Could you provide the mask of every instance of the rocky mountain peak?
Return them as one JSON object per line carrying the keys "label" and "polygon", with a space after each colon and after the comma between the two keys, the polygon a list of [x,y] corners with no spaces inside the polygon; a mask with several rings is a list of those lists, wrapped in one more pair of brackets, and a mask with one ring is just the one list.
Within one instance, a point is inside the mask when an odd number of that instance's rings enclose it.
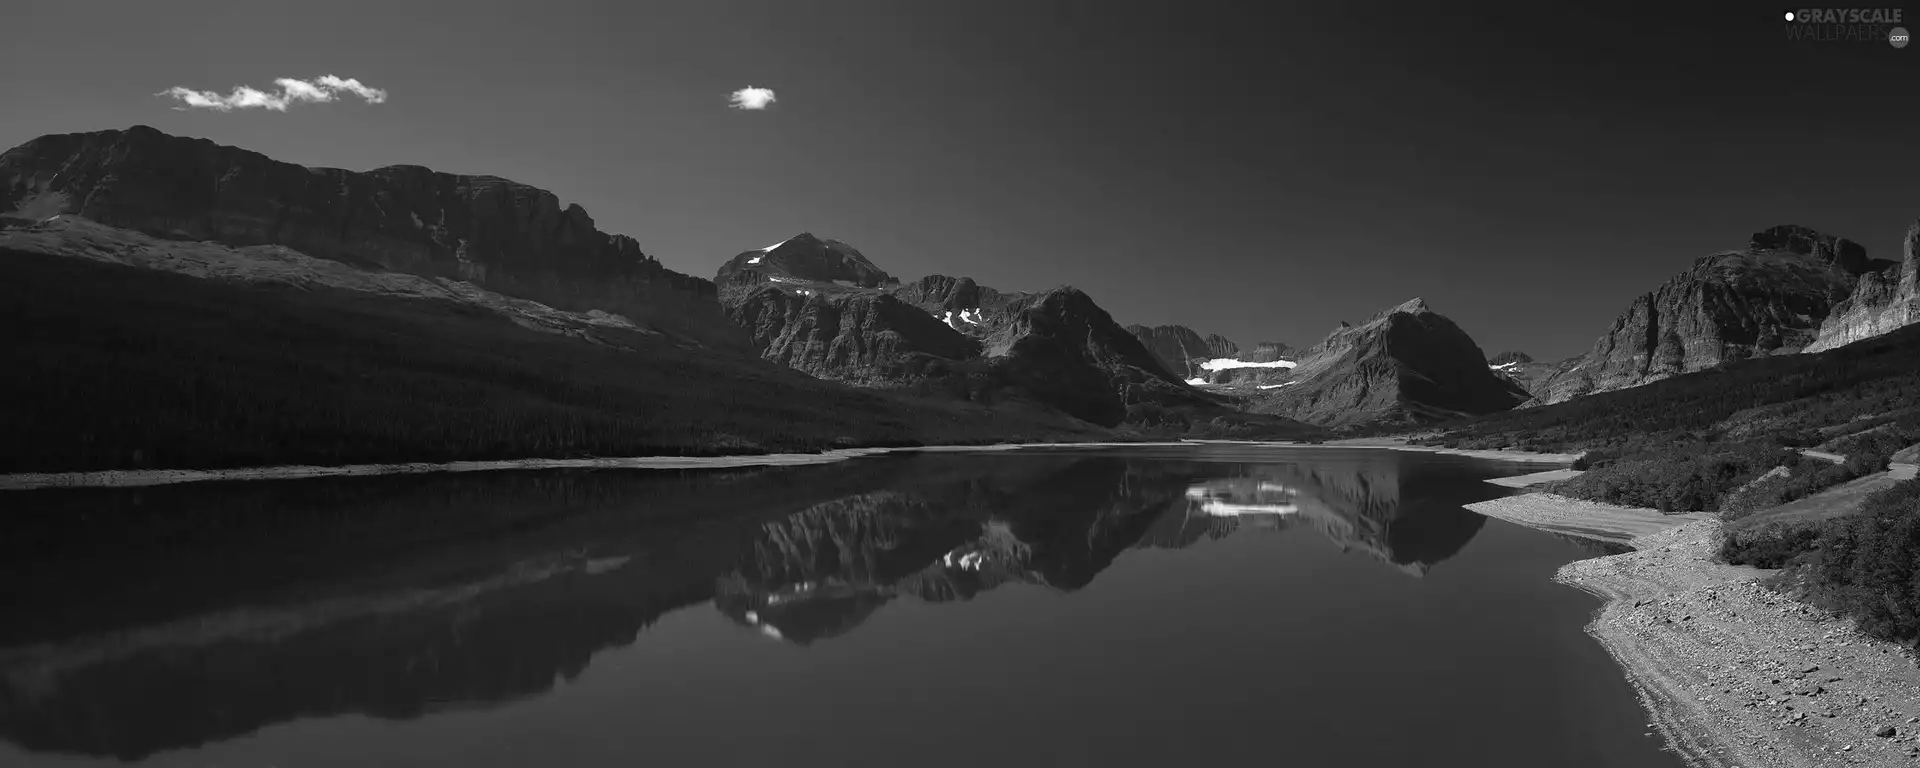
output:
{"label": "rocky mountain peak", "polygon": [[1536,360],[1524,352],[1514,351],[1508,351],[1497,354],[1487,360],[1490,366],[1499,366],[1514,363],[1532,363]]}
{"label": "rocky mountain peak", "polygon": [[808,281],[837,283],[867,288],[898,284],[898,280],[879,268],[858,250],[841,241],[820,238],[809,232],[803,232],[773,245],[740,253],[721,266],[715,281],[725,285],[749,285],[770,280],[777,277]]}
{"label": "rocky mountain peak", "polygon": [[1343,425],[1379,420],[1420,420],[1469,414],[1482,414],[1510,408],[1527,399],[1524,390],[1490,371],[1483,352],[1462,329],[1417,298],[1388,309],[1357,328],[1345,323],[1325,340],[1300,355],[1288,381],[1262,393],[1255,409],[1325,425]]}
{"label": "rocky mountain peak", "polygon": [[1415,297],[1382,313],[1381,317],[1397,313],[1414,314],[1423,314],[1434,312],[1423,298]]}
{"label": "rocky mountain peak", "polygon": [[1859,244],[1847,239],[1824,234],[1808,227],[1797,225],[1779,225],[1754,234],[1750,240],[1749,249],[1756,252],[1773,250],[1813,256],[1853,274],[1857,274],[1869,270],[1869,262],[1865,248]]}

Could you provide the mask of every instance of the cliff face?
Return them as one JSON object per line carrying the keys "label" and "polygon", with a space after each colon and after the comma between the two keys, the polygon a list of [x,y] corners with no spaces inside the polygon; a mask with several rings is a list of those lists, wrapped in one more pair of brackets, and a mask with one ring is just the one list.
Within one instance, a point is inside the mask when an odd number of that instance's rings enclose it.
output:
{"label": "cliff face", "polygon": [[1216,358],[1234,358],[1240,353],[1236,344],[1217,334],[1203,336],[1184,325],[1168,325],[1156,326],[1130,325],[1125,328],[1143,343],[1155,359],[1169,372],[1185,379],[1201,375],[1200,363]]}
{"label": "cliff face", "polygon": [[1243,359],[1249,362],[1271,362],[1290,359],[1297,355],[1297,351],[1289,345],[1279,342],[1260,342]]}
{"label": "cliff face", "polygon": [[620,314],[642,324],[712,344],[745,348],[745,339],[720,313],[713,283],[669,270],[643,252],[633,238],[601,232],[580,205],[564,205],[550,192],[496,177],[446,174],[415,166],[392,166],[365,172],[303,167],[206,140],[171,136],[141,125],[125,130],[44,136],[0,155],[0,213],[37,220],[64,214],[168,239],[214,241],[232,246],[281,245],[319,258],[413,274],[465,280],[488,289],[579,312],[597,309]]}
{"label": "cliff face", "polygon": [[1832,312],[1820,327],[1815,341],[1803,351],[1819,352],[1877,336],[1920,321],[1920,292],[1915,283],[1920,274],[1920,222],[1915,222],[1907,231],[1903,240],[1903,260],[1898,267],[1870,271],[1862,274],[1851,295],[1834,306]]}
{"label": "cliff face", "polygon": [[1490,371],[1482,351],[1462,329],[1417,298],[1391,309],[1356,327],[1344,323],[1323,341],[1305,352],[1285,380],[1258,394],[1256,411],[1289,416],[1310,423],[1334,426],[1377,421],[1406,421],[1465,414],[1482,414],[1508,409],[1527,399],[1520,387]]}
{"label": "cliff face", "polygon": [[1635,386],[1749,357],[1798,352],[1812,344],[1833,307],[1852,295],[1861,275],[1885,269],[1887,264],[1869,260],[1860,245],[1798,226],[1779,226],[1754,235],[1748,249],[1704,257],[1657,289],[1636,299],[1584,356],[1579,364],[1545,382],[1535,395],[1540,402],[1557,402],[1587,393]]}

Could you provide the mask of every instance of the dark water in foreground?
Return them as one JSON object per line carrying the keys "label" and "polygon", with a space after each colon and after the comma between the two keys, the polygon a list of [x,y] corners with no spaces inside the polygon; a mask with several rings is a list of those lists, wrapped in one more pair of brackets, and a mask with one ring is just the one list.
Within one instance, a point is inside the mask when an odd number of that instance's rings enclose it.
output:
{"label": "dark water in foreground", "polygon": [[691,472],[537,472],[191,485],[135,490],[37,491],[6,494],[0,544],[7,621],[0,623],[0,765],[212,766],[912,765],[1679,766],[1660,746],[1617,668],[1582,628],[1598,601],[1549,580],[1557,566],[1596,550],[1465,511],[1460,505],[1505,493],[1482,478],[1530,471],[1524,466],[1382,450],[1178,448],[889,457],[822,466]]}

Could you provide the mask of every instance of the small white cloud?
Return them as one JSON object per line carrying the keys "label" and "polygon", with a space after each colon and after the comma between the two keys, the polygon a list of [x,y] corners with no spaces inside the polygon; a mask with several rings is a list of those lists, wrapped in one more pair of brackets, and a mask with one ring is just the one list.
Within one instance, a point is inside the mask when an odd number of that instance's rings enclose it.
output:
{"label": "small white cloud", "polygon": [[370,104],[377,104],[384,103],[387,98],[387,91],[365,86],[356,79],[344,79],[331,75],[327,75],[317,79],[318,85],[333,90],[343,90],[351,92],[361,97]]}
{"label": "small white cloud", "polygon": [[335,101],[341,92],[357,95],[370,104],[385,103],[387,91],[366,86],[355,79],[342,79],[330,74],[310,81],[288,78],[274,80],[279,92],[270,93],[247,86],[235,86],[231,93],[223,95],[213,91],[198,91],[178,85],[155,94],[175,98],[187,106],[174,109],[200,108],[223,112],[239,109],[258,108],[283,112],[292,104],[300,102],[325,103]]}
{"label": "small white cloud", "polygon": [[774,90],[750,86],[733,92],[730,96],[730,106],[737,109],[758,110],[764,109],[776,100]]}

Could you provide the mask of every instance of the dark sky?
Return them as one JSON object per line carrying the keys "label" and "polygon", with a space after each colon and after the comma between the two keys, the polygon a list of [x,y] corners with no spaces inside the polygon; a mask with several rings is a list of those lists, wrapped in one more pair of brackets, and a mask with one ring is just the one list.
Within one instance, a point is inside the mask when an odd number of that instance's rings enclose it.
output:
{"label": "dark sky", "polygon": [[[1920,135],[1920,49],[1877,42],[1789,41],[1780,6],[1717,9],[1530,3],[1510,6],[1358,3],[759,1],[589,3],[470,0],[429,11],[426,3],[16,0],[0,13],[0,144],[10,146],[42,134],[144,125],[253,149],[293,163],[362,169],[398,163],[516,178],[586,206],[603,229],[631,234],[672,268],[708,277],[728,256],[805,231],[850,242],[899,277],[957,273],[1009,291],[1075,284],[1125,323],[1181,323],[1238,340],[1312,344],[1334,327],[1419,295],[1467,329],[1488,353],[1519,348],[1549,359],[1581,352],[1631,300],[1702,257],[1776,223],[1799,223],[1851,237],[1889,259],[1920,208],[1914,172]],[[154,92],[177,85],[213,91],[331,73],[390,91],[388,103],[299,104],[286,111],[176,111]],[[779,100],[762,112],[728,109],[727,93],[747,85],[774,88]]]}

